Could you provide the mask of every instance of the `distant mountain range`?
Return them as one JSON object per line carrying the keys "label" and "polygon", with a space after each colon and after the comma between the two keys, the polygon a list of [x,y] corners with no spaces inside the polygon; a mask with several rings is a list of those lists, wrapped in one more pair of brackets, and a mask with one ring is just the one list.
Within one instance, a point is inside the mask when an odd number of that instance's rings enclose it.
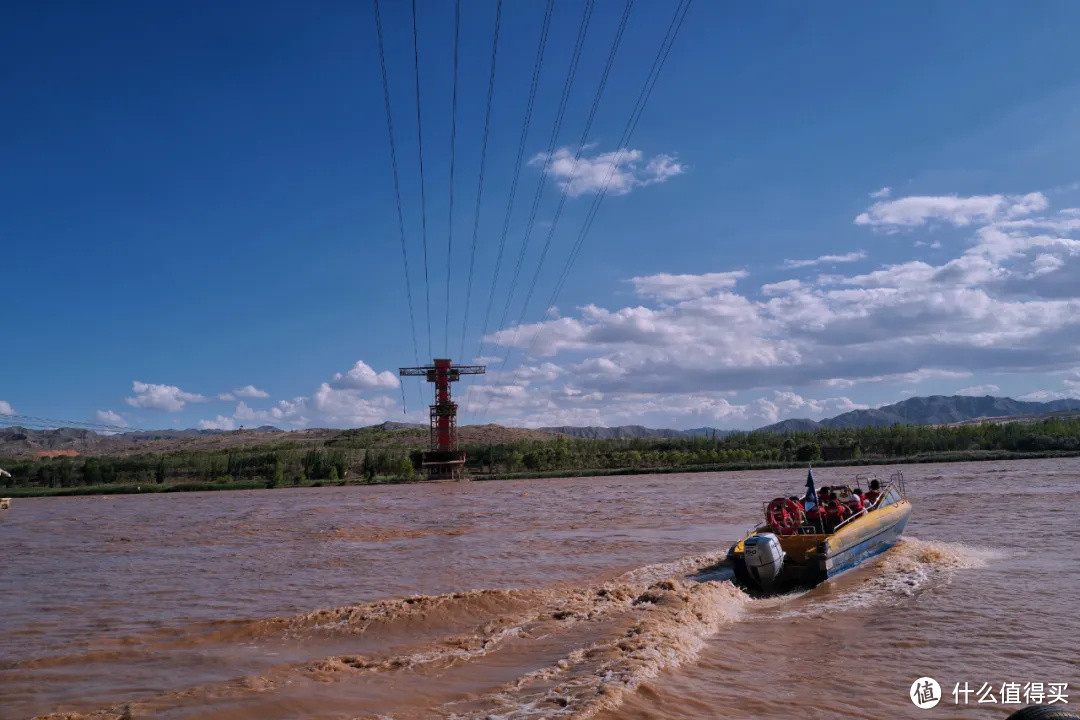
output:
{"label": "distant mountain range", "polygon": [[[0,456],[20,456],[60,450],[104,454],[128,454],[136,452],[172,452],[180,450],[201,450],[248,446],[280,441],[327,440],[348,431],[329,429],[313,429],[286,431],[270,425],[234,431],[189,429],[177,430],[136,431],[112,434],[100,434],[91,430],[76,428],[37,430],[18,427],[0,427]],[[931,396],[912,398],[875,409],[857,410],[819,421],[803,418],[788,419],[757,429],[764,432],[784,433],[810,431],[820,428],[854,428],[890,426],[895,424],[942,425],[996,418],[1034,419],[1056,413],[1080,412],[1080,399],[1067,399],[1048,402],[1026,402],[1003,397]],[[579,438],[612,439],[710,437],[721,438],[735,431],[704,427],[682,430],[649,428],[638,425],[607,427],[555,426],[529,430],[491,425],[481,426],[462,426],[462,443],[497,443],[525,439],[539,439],[557,434]],[[426,431],[427,425],[388,421],[371,427],[389,431]]]}
{"label": "distant mountain range", "polygon": [[884,427],[898,424],[923,425],[941,425],[981,419],[1035,415],[1066,411],[1080,411],[1080,399],[1066,399],[1047,402],[1026,402],[1003,397],[942,396],[937,395],[926,397],[914,397],[900,402],[874,409],[856,410],[819,421],[807,419],[791,419],[763,427],[758,430],[775,432],[809,431],[820,427],[841,428]]}
{"label": "distant mountain range", "polygon": [[588,426],[583,427],[567,426],[555,426],[538,428],[543,431],[587,439],[627,439],[652,438],[721,437],[730,434],[734,431],[705,427],[682,430],[648,428],[637,424],[612,427]]}
{"label": "distant mountain range", "polygon": [[[1045,402],[1029,402],[1000,397],[943,396],[913,397],[894,404],[874,409],[856,410],[819,421],[806,418],[788,419],[756,429],[765,432],[785,433],[811,431],[822,427],[837,428],[886,427],[897,424],[924,425],[941,425],[988,418],[1014,417],[1068,411],[1080,411],[1080,399],[1068,399]],[[546,427],[540,429],[575,437],[595,439],[709,437],[723,437],[733,431],[705,427],[686,430],[654,429],[636,425],[611,427],[576,427],[568,426]]]}

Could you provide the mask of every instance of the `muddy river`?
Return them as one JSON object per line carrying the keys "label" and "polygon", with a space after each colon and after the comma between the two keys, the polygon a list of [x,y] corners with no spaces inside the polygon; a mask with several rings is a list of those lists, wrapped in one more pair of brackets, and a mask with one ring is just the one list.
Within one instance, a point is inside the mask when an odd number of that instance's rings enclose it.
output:
{"label": "muddy river", "polygon": [[[714,562],[761,514],[761,500],[802,491],[804,471],[773,471],[101,497],[18,499],[0,521],[0,717],[281,719],[418,718],[1003,718],[1020,706],[1012,691],[1035,693],[1066,684],[1072,709],[1080,704],[1080,459],[903,466],[914,511],[901,544],[857,569],[812,590],[770,599],[752,599],[726,582],[694,580],[695,571]],[[937,679],[943,696],[937,708],[919,711],[908,697],[911,683],[923,675]],[[819,485],[848,482],[858,470],[832,467],[815,472]]]}

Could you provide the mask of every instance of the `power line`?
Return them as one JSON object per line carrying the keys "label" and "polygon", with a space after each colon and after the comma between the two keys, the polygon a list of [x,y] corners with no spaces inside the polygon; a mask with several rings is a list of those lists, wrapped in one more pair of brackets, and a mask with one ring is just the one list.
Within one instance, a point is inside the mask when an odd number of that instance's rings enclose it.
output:
{"label": "power line", "polygon": [[420,182],[421,200],[421,216],[426,304],[426,318],[428,341],[428,355],[431,356],[431,312],[428,252],[426,225],[426,196],[424,175],[422,129],[422,121],[418,45],[418,32],[416,0],[412,0],[412,28],[414,60],[415,91]]}
{"label": "power line", "polygon": [[619,149],[600,191],[594,198],[557,283],[548,307],[554,305],[577,258],[603,201],[606,197],[623,152],[627,148],[642,115],[677,36],[689,10],[692,0],[680,0],[660,48],[640,91],[633,110],[618,144]]}
{"label": "power line", "polygon": [[449,183],[448,238],[446,291],[444,331],[444,352],[449,353],[449,329],[452,249],[453,225],[455,159],[456,137],[456,117],[458,90],[459,45],[461,1],[456,0],[455,5],[454,45],[453,54],[453,89],[452,94],[450,148]]}
{"label": "power line", "polygon": [[483,193],[490,123],[495,84],[498,43],[500,33],[502,6],[503,0],[498,0],[496,10],[485,117],[481,148],[480,165],[472,235],[472,245],[471,249],[462,330],[460,356],[464,357],[473,278],[478,237],[479,218]]}
{"label": "power line", "polygon": [[559,135],[583,48],[588,26],[594,7],[594,0],[586,0],[576,39],[547,149],[544,155],[545,161],[534,195],[522,242],[508,290],[506,304],[497,326],[502,327],[505,323],[508,312],[513,299],[535,223],[544,190],[547,184],[548,170],[551,158],[555,151]]}
{"label": "power line", "polygon": [[[594,0],[586,0],[569,63],[545,156],[549,159],[555,150],[580,60],[590,20],[595,7]],[[507,309],[512,301],[537,215],[548,173],[545,163],[535,191],[522,242],[508,289]],[[472,385],[466,390],[466,407],[470,402]],[[499,322],[500,327],[505,321],[507,311],[505,308]],[[496,289],[493,283],[489,300],[493,299]],[[480,340],[481,347],[478,353],[482,353],[483,333]]]}
{"label": "power line", "polygon": [[[679,0],[667,30],[636,100],[617,147],[617,153],[600,190],[595,196],[547,305],[551,307],[555,305],[594,221],[600,206],[606,196],[624,150],[628,145],[638,124],[677,36],[688,13],[692,0]],[[542,323],[533,336],[524,354],[529,355],[534,351],[536,344],[546,327]],[[519,319],[514,337],[503,360],[504,366],[510,350],[514,345],[521,323]],[[491,402],[490,396],[482,414],[486,414]],[[515,382],[517,374],[515,370]]]}
{"label": "power line", "polygon": [[[569,177],[563,187],[557,207],[552,219],[538,263],[523,304],[519,319],[515,328],[514,338],[504,354],[501,366],[505,367],[527,311],[543,265],[549,250],[583,151],[594,121],[632,9],[633,0],[627,0],[608,54],[578,145]],[[503,327],[510,308],[513,288],[504,308],[499,325]],[[484,411],[485,415],[491,401],[490,397]]]}
{"label": "power line", "polygon": [[548,37],[553,10],[554,0],[548,0],[546,7],[531,80],[523,125],[518,147],[507,206],[500,236],[492,282],[484,317],[478,354],[482,354],[483,340],[490,322],[490,315],[493,305],[513,207],[521,170],[528,132],[535,103],[535,98]]}
{"label": "power line", "polygon": [[0,426],[9,427],[23,427],[29,429],[54,429],[63,428],[82,429],[103,432],[137,432],[137,428],[112,424],[55,419],[15,414],[0,415]]}
{"label": "power line", "polygon": [[[379,0],[373,0],[374,4],[379,56],[392,169],[395,198],[399,228],[399,233],[405,279],[405,285],[408,302],[411,336],[415,360],[419,365],[419,358],[415,319],[414,302],[411,287],[411,277],[409,268],[406,237],[404,224],[398,165],[389,86]],[[402,384],[403,414],[407,412],[406,408],[403,385]],[[418,399],[423,403],[422,389],[417,385]]]}
{"label": "power line", "polygon": [[559,221],[569,194],[569,189],[574,180],[579,162],[585,148],[612,66],[631,11],[633,0],[627,0],[622,17],[598,85],[575,155],[570,174],[564,185],[554,214],[532,279],[524,301],[518,324],[523,321],[528,309],[528,305],[535,290],[543,264],[549,251]]}
{"label": "power line", "polygon": [[410,321],[411,334],[415,360],[419,364],[418,346],[416,332],[414,307],[409,270],[398,166],[391,108],[391,103],[380,10],[379,0],[373,0],[374,4],[379,56],[381,72],[391,160],[401,248]]}

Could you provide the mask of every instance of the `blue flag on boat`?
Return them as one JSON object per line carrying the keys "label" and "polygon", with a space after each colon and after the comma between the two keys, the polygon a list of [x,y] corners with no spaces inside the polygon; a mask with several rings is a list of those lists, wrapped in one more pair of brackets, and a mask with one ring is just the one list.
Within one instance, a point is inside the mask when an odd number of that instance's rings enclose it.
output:
{"label": "blue flag on boat", "polygon": [[804,497],[804,508],[808,511],[817,505],[817,500],[815,483],[812,471],[812,467],[808,466],[808,475],[806,483],[807,491]]}

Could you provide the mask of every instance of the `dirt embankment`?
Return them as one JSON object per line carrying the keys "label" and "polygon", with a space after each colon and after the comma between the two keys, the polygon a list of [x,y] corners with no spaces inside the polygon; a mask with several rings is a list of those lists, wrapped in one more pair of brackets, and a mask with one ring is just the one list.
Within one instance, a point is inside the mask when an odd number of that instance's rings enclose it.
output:
{"label": "dirt embankment", "polygon": [[[14,427],[0,429],[0,457],[22,458],[88,455],[101,456],[117,456],[239,449],[265,445],[284,446],[336,445],[362,447],[425,447],[429,440],[427,427],[396,427],[388,429],[376,427],[346,430],[319,428],[289,431],[267,428],[221,432],[190,430],[142,431],[107,435],[81,429],[64,428],[49,430],[37,430]],[[549,440],[559,436],[551,432],[490,424],[461,427],[460,442],[464,445],[497,444],[526,440]]]}

